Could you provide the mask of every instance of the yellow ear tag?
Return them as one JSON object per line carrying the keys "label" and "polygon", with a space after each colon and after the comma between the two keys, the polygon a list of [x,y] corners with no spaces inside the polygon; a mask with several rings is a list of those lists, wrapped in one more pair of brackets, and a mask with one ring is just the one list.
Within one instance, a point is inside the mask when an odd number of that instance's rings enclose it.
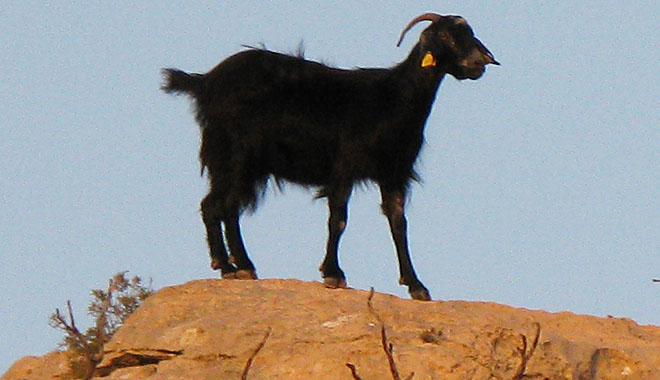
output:
{"label": "yellow ear tag", "polygon": [[436,61],[434,56],[433,56],[431,52],[426,52],[426,53],[421,63],[421,67],[425,67],[434,66],[436,65]]}

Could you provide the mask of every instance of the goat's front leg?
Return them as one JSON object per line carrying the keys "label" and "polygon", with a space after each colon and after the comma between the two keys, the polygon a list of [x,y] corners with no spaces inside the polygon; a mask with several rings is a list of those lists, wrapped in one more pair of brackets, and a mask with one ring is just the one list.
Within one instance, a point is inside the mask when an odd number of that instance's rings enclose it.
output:
{"label": "goat's front leg", "polygon": [[248,256],[242,237],[240,230],[239,217],[237,212],[232,212],[228,218],[224,220],[226,237],[228,246],[231,253],[230,259],[237,268],[236,274],[236,278],[241,279],[257,279],[257,276],[255,268]]}
{"label": "goat's front leg", "polygon": [[342,234],[346,226],[347,218],[347,205],[352,189],[350,186],[342,186],[328,191],[328,204],[329,208],[328,231],[329,231],[325,258],[319,270],[321,271],[324,279],[324,283],[327,287],[336,288],[346,288],[346,281],[344,273],[340,268],[338,261],[338,245]]}
{"label": "goat's front leg", "polygon": [[392,236],[396,249],[399,264],[400,278],[400,284],[408,286],[409,293],[413,299],[422,300],[431,300],[429,292],[417,277],[409,253],[407,238],[407,222],[404,213],[405,195],[405,191],[401,190],[392,190],[381,187],[382,199],[381,209],[388,220]]}

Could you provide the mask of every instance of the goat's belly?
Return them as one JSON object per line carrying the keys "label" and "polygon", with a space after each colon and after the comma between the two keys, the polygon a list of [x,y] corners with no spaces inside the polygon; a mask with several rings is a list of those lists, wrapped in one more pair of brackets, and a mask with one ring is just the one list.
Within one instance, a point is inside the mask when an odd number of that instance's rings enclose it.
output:
{"label": "goat's belly", "polygon": [[290,165],[286,167],[279,167],[271,172],[276,177],[296,184],[315,186],[321,186],[330,182],[330,175],[328,170],[320,165],[315,167],[299,165]]}
{"label": "goat's belly", "polygon": [[274,151],[271,151],[265,159],[269,168],[269,172],[277,177],[288,181],[305,185],[321,185],[329,183],[332,171],[332,164],[333,158],[331,153],[321,148],[315,148],[312,146],[302,148],[294,149],[290,147],[284,148],[280,147]]}

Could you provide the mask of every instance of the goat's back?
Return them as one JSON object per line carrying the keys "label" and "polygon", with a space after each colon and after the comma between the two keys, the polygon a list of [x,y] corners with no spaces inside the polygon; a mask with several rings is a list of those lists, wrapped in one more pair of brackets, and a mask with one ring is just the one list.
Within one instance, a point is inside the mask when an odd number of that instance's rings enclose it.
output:
{"label": "goat's back", "polygon": [[388,78],[391,74],[390,69],[348,70],[335,68],[294,56],[258,49],[252,49],[237,54],[226,59],[205,75],[206,88],[202,103],[218,110],[222,108],[223,115],[241,119],[257,113],[260,118],[270,118],[273,122],[299,119],[303,122],[321,125],[325,128],[342,127],[358,128],[369,124],[369,120],[363,120],[365,115],[381,115],[392,112],[396,102],[397,88]]}

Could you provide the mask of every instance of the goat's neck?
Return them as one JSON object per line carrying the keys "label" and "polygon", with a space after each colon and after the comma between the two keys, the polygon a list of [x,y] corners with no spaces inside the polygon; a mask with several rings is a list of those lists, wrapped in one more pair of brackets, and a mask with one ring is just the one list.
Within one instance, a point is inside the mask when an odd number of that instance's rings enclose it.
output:
{"label": "goat's neck", "polygon": [[409,102],[420,108],[420,112],[427,116],[434,101],[439,85],[446,74],[436,66],[422,67],[422,61],[423,57],[426,52],[422,51],[419,42],[412,50],[408,57],[402,62],[393,68],[394,73],[398,78],[402,91],[403,96],[408,97]]}

